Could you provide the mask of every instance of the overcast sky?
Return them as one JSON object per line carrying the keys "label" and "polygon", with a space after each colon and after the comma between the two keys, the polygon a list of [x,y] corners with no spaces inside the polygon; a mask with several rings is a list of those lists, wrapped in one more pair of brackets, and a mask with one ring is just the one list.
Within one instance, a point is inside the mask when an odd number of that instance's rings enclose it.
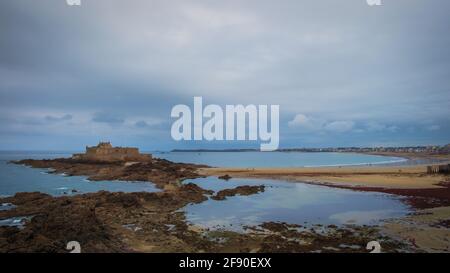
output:
{"label": "overcast sky", "polygon": [[99,140],[110,140],[117,145],[137,146],[145,150],[203,147],[260,147],[254,143],[225,143],[175,142],[170,137],[171,107],[181,103],[193,105],[193,96],[203,96],[204,104],[280,104],[280,147],[377,146],[443,144],[450,143],[450,0],[383,0],[383,6],[369,7],[365,0],[291,0],[276,1],[248,0],[159,1],[81,0],[81,7],[67,6],[64,0],[0,0],[0,149],[81,150],[86,144],[93,145]]}

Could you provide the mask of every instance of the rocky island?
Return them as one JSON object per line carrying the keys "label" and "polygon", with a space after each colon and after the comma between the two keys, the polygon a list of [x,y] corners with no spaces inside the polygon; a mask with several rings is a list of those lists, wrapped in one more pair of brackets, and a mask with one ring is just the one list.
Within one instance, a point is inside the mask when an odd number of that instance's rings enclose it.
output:
{"label": "rocky island", "polygon": [[201,177],[196,171],[199,167],[206,168],[209,166],[193,164],[176,163],[166,160],[157,158],[153,158],[151,154],[141,154],[137,148],[121,147],[114,147],[108,142],[100,142],[97,146],[91,147],[86,147],[86,152],[82,154],[75,154],[70,158],[42,159],[28,159],[17,161],[12,161],[12,163],[25,165],[37,168],[49,168],[51,173],[63,173],[68,176],[79,175],[87,176],[90,181],[110,180],[137,181],[146,181],[153,182],[157,187],[162,188],[166,186],[175,185],[185,179],[191,179]]}

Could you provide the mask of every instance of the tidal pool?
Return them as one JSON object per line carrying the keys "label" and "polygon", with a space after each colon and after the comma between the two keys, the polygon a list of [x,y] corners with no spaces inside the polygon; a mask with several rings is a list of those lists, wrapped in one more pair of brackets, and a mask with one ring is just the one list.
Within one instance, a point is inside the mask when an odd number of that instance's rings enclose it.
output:
{"label": "tidal pool", "polygon": [[218,201],[211,199],[202,203],[189,205],[184,208],[188,222],[212,229],[222,229],[241,230],[244,225],[256,225],[269,221],[285,222],[293,224],[308,225],[317,224],[328,225],[332,224],[340,226],[348,224],[365,225],[375,225],[386,219],[404,216],[412,210],[402,202],[400,197],[383,193],[363,192],[299,183],[262,179],[232,179],[227,181],[212,177],[184,181],[187,183],[192,182],[203,188],[217,191],[242,185],[266,185],[265,192],[247,196],[234,196],[222,201]]}

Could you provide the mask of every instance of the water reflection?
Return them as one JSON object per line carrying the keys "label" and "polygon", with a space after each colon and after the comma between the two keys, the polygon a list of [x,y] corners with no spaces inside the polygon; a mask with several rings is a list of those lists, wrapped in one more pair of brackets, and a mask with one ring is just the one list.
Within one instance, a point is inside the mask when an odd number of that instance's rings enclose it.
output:
{"label": "water reflection", "polygon": [[11,196],[18,192],[32,192],[37,191],[56,196],[80,194],[84,193],[101,191],[102,190],[113,192],[139,192],[143,191],[150,192],[154,192],[159,191],[152,182],[147,182],[102,181],[89,181],[83,176],[70,176],[50,174],[48,172],[52,170],[37,169],[9,163],[5,160],[0,160],[0,194],[3,196]]}
{"label": "water reflection", "polygon": [[266,221],[277,221],[298,224],[321,224],[326,225],[361,224],[374,225],[385,219],[403,216],[409,212],[409,208],[401,202],[400,198],[387,194],[367,192],[360,192],[343,189],[338,189],[315,185],[270,180],[252,179],[233,179],[226,181],[215,178],[203,178],[194,180],[186,181],[195,183],[204,188],[216,191],[227,188],[233,188],[240,185],[266,185],[265,192],[249,196],[234,196],[222,201],[209,200],[203,203],[190,205],[185,208],[188,221],[210,228],[223,228],[239,230],[245,225],[256,225]]}

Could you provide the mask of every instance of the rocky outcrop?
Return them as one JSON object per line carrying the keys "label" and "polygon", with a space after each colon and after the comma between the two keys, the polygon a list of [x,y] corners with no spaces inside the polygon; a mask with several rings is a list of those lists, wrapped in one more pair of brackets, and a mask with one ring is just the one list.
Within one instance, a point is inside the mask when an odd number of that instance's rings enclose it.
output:
{"label": "rocky outcrop", "polygon": [[219,176],[217,177],[220,179],[227,181],[231,179],[232,177],[230,175],[226,174],[225,175]]}
{"label": "rocky outcrop", "polygon": [[256,186],[250,186],[246,185],[244,186],[239,186],[235,188],[231,189],[226,189],[219,191],[213,196],[211,198],[215,200],[224,200],[228,197],[234,196],[237,195],[241,195],[245,196],[255,194],[260,192],[264,192],[266,186],[262,185]]}
{"label": "rocky outcrop", "polygon": [[[103,191],[95,193],[66,197],[53,197],[40,193],[19,193],[12,197],[2,199],[2,202],[11,202],[17,206],[13,209],[0,212],[0,219],[28,216],[27,222],[22,229],[15,227],[0,227],[0,252],[67,252],[66,247],[67,242],[74,240],[79,241],[83,252],[132,252],[137,250],[132,249],[126,239],[128,232],[127,226],[131,224],[146,230],[144,236],[162,249],[168,241],[180,241],[176,237],[167,233],[168,226],[178,226],[185,231],[184,215],[174,212],[189,203],[197,203],[208,199],[203,195],[210,192],[206,191],[193,184],[186,184],[173,191],[169,191],[153,193],[142,192],[138,193],[112,193]],[[186,243],[180,243],[177,247],[184,250]],[[189,239],[189,233],[185,236]]]}
{"label": "rocky outcrop", "polygon": [[199,168],[203,168],[208,166],[203,165],[176,163],[167,160],[155,158],[147,162],[140,162],[114,161],[116,162],[89,160],[83,160],[68,158],[58,158],[60,159],[42,160],[29,159],[12,162],[16,164],[21,164],[37,168],[47,168],[51,169],[53,173],[63,173],[70,176],[75,175],[81,175],[88,176],[88,179],[93,181],[108,180],[139,181],[149,181],[155,183],[157,187],[162,188],[167,184],[175,184],[185,179],[191,179],[201,177],[196,171]]}

